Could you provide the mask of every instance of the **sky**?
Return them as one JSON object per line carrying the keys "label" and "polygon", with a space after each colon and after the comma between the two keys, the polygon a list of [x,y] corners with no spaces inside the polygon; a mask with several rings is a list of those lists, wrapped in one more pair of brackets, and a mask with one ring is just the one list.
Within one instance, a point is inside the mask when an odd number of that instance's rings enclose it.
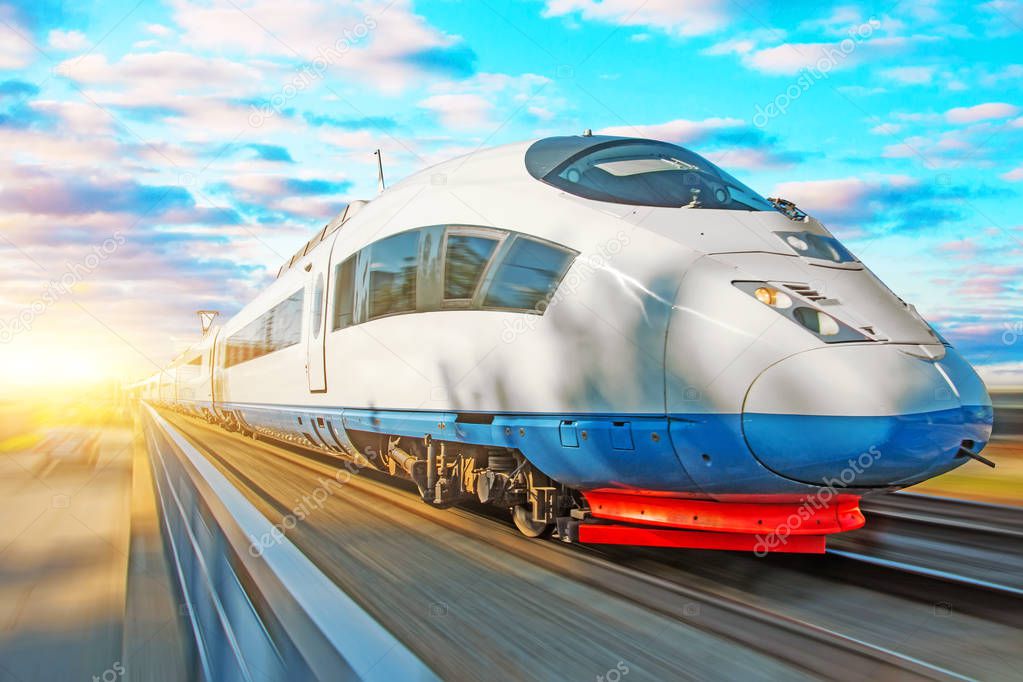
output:
{"label": "sky", "polygon": [[375,149],[381,148],[389,181],[485,146],[590,130],[670,140],[707,156],[764,195],[789,198],[819,218],[899,295],[913,304],[995,384],[1023,384],[1023,1],[765,2],[742,0],[361,1],[261,0],[0,1],[0,391],[89,381],[109,375],[130,379],[152,374],[198,337],[198,308],[233,314],[270,281],[282,263],[350,200],[376,195]]}

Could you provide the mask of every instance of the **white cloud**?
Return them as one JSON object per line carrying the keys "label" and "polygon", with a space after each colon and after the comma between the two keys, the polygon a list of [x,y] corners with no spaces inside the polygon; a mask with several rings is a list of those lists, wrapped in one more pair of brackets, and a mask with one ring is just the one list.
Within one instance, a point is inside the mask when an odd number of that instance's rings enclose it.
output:
{"label": "white cloud", "polygon": [[110,114],[87,100],[83,101],[35,100],[29,105],[35,110],[58,117],[62,123],[60,134],[65,137],[74,135],[91,137],[114,133],[114,121]]}
{"label": "white cloud", "polygon": [[[66,60],[56,67],[55,72],[80,84],[88,98],[104,107],[119,107],[153,111],[168,123],[187,131],[192,139],[212,139],[222,134],[233,136],[252,127],[253,110],[232,100],[266,93],[266,78],[278,67],[266,66],[261,69],[243,63],[220,58],[209,58],[186,53],[165,51],[152,53],[129,54],[119,61],[111,62],[102,54],[91,54],[81,58]],[[259,116],[259,128],[263,133],[284,128],[291,124],[291,120],[281,115]]]}
{"label": "white cloud", "polygon": [[[709,148],[696,150],[705,157],[727,169],[760,170],[792,166],[797,157],[789,153],[779,152],[764,143],[761,132],[742,119],[714,117],[702,120],[677,119],[657,124],[606,127],[595,132],[599,134],[646,138],[666,141],[689,146],[704,144]],[[728,137],[724,140],[714,137],[720,133],[727,133]]]}
{"label": "white cloud", "polygon": [[838,86],[837,90],[845,94],[857,97],[869,96],[886,93],[888,89],[881,87],[868,87],[857,85],[850,85],[848,86]]}
{"label": "white cloud", "polygon": [[998,102],[990,102],[968,107],[961,107],[948,110],[945,115],[946,120],[952,123],[973,123],[981,121],[1007,118],[1019,114],[1021,109],[1014,105]]}
{"label": "white cloud", "polygon": [[887,123],[883,123],[871,128],[868,132],[877,135],[894,135],[903,130],[904,126],[900,124]]}
{"label": "white cloud", "polygon": [[657,139],[683,144],[690,144],[704,139],[712,133],[724,129],[739,129],[745,126],[746,122],[741,119],[733,118],[719,118],[715,117],[698,121],[683,119],[677,119],[663,123],[631,126],[612,126],[596,131],[600,134]]}
{"label": "white cloud", "polygon": [[73,167],[91,169],[102,163],[119,161],[121,149],[115,139],[105,136],[75,137],[66,130],[59,136],[32,130],[18,130],[6,127],[0,127],[0,156],[16,165],[23,164],[49,164],[66,168]]}
{"label": "white cloud", "polygon": [[707,152],[703,155],[716,164],[730,172],[736,169],[755,171],[782,168],[792,166],[794,162],[790,158],[774,153],[771,149],[762,148],[737,146],[715,151]]}
{"label": "white cloud", "polygon": [[767,74],[793,75],[804,69],[816,69],[824,73],[840,69],[853,67],[865,62],[900,53],[916,42],[925,42],[933,39],[925,36],[906,37],[871,37],[875,26],[868,36],[859,40],[847,39],[836,42],[786,43],[749,52],[743,56],[743,63],[748,67]]}
{"label": "white cloud", "polygon": [[808,210],[831,214],[858,213],[860,208],[865,206],[873,195],[886,188],[908,188],[919,184],[907,176],[893,175],[870,178],[848,178],[785,182],[777,185],[772,196],[782,197],[806,206]]}
{"label": "white cloud", "polygon": [[895,67],[881,71],[881,75],[888,79],[903,84],[912,85],[929,84],[932,80],[937,67],[930,66],[904,66],[902,67]]}
{"label": "white cloud", "polygon": [[753,69],[767,73],[788,75],[796,73],[805,68],[813,67],[818,61],[839,64],[849,59],[853,53],[845,55],[834,45],[830,43],[783,43],[783,44],[746,53],[745,64]]}
{"label": "white cloud", "polygon": [[[133,92],[148,94],[163,100],[172,95],[190,92],[207,92],[214,88],[224,97],[257,90],[262,84],[262,74],[259,70],[241,63],[221,58],[209,58],[182,52],[164,52],[129,54],[119,61],[111,63],[103,54],[92,54],[81,58],[65,60],[56,67],[56,73],[88,86],[117,86]],[[146,104],[147,99],[137,103]]]}
{"label": "white cloud", "polygon": [[1023,4],[1017,0],[992,0],[992,1],[979,5],[978,9],[987,14],[984,20],[989,36],[1000,37],[1018,34],[1023,23]]}
{"label": "white cloud", "polygon": [[532,106],[527,108],[528,113],[529,113],[536,118],[543,121],[548,121],[555,117],[556,113],[543,107]]}
{"label": "white cloud", "polygon": [[799,29],[805,31],[821,31],[827,34],[844,35],[849,27],[853,27],[863,22],[862,16],[859,9],[854,6],[847,5],[834,8],[831,14],[823,18],[814,20],[806,20],[799,25]]}
{"label": "white cloud", "polygon": [[49,32],[48,39],[49,46],[60,51],[75,51],[84,50],[92,44],[82,32],[74,30],[67,31],[55,29]]}
{"label": "white cloud", "polygon": [[644,26],[660,30],[670,35],[682,37],[714,33],[727,25],[729,18],[728,3],[723,0],[688,0],[682,3],[675,0],[648,0],[642,3],[631,0],[548,0],[543,15],[549,17],[579,14],[583,19],[625,26]]}
{"label": "white cloud", "polygon": [[173,34],[173,30],[165,25],[159,24],[150,24],[145,27],[147,32],[158,37],[166,37]]}
{"label": "white cloud", "polygon": [[884,147],[882,154],[882,158],[919,158],[933,168],[959,164],[964,157],[968,157],[974,150],[970,143],[959,135],[957,131],[947,131],[936,136],[915,135],[902,139],[898,142]]}
{"label": "white cloud", "polygon": [[824,34],[824,40],[787,40],[784,32],[767,28],[758,29],[716,44],[704,50],[702,54],[713,55],[736,54],[747,68],[769,74],[792,75],[806,69],[825,73],[896,55],[917,44],[942,40],[931,32],[904,35],[905,24],[888,16],[863,18],[854,7],[838,7],[829,17],[802,23],[798,30],[804,34],[811,30]]}
{"label": "white cloud", "polygon": [[340,71],[348,79],[355,79],[385,92],[396,93],[416,84],[420,75],[446,61],[442,57],[445,50],[459,48],[459,40],[436,29],[413,11],[410,0],[366,0],[356,3],[323,3],[312,0],[295,0],[286,4],[274,0],[248,0],[210,5],[192,0],[173,0],[173,18],[182,31],[182,43],[198,49],[295,60],[324,67],[327,72]]}
{"label": "white cloud", "polygon": [[517,75],[483,72],[461,81],[443,81],[432,84],[429,91],[434,94],[418,102],[418,106],[434,112],[444,126],[457,129],[467,127],[473,129],[496,127],[499,122],[492,116],[495,111],[502,111],[502,119],[522,111],[540,120],[551,120],[554,116],[554,111],[564,108],[560,102],[552,102],[546,91],[553,82],[550,78],[531,73]]}
{"label": "white cloud", "polygon": [[946,14],[938,6],[940,0],[914,0],[914,2],[901,7],[898,9],[908,12],[921,22],[942,22],[947,20]]}
{"label": "white cloud", "polygon": [[[6,18],[0,25],[0,69],[19,69],[30,64],[35,54],[34,47],[22,36],[27,36],[29,32]],[[0,9],[4,8],[0,4]]]}
{"label": "white cloud", "polygon": [[486,99],[476,94],[447,94],[445,95],[435,95],[419,102],[419,106],[434,112],[439,118],[443,126],[451,128],[470,128],[475,129],[493,126],[490,116],[494,106]]}
{"label": "white cloud", "polygon": [[975,368],[988,387],[1013,388],[1023,387],[1023,363],[1008,361],[1010,362],[997,363],[986,365],[979,365]]}
{"label": "white cloud", "polygon": [[733,54],[744,55],[752,51],[756,46],[756,41],[746,38],[736,38],[723,41],[715,44],[703,50],[701,54],[712,56]]}

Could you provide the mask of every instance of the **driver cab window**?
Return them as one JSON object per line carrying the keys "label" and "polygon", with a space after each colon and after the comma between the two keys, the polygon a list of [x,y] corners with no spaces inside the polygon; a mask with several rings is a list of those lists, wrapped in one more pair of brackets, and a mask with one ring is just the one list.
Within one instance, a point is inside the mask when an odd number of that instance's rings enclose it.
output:
{"label": "driver cab window", "polygon": [[774,210],[773,206],[749,188],[704,158],[684,148],[669,143],[624,141],[598,146],[567,160],[544,176],[543,180],[573,195],[600,201],[645,206],[707,208],[731,210],[762,211]]}

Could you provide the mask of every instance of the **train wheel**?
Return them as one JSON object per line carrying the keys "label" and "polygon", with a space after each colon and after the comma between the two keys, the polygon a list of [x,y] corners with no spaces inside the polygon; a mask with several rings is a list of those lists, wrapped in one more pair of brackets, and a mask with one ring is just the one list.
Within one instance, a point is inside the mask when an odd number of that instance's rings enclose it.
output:
{"label": "train wheel", "polygon": [[553,531],[555,525],[541,521],[535,521],[532,517],[532,509],[531,505],[517,505],[512,508],[512,518],[518,530],[527,537],[532,538],[539,538],[548,537]]}

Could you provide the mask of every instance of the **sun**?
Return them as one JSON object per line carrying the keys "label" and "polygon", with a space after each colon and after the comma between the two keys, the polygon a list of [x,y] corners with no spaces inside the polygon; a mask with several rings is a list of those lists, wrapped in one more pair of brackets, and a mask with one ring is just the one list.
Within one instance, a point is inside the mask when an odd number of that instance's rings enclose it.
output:
{"label": "sun", "polygon": [[4,377],[0,391],[8,397],[14,395],[75,391],[105,383],[124,380],[125,370],[123,361],[116,349],[108,346],[76,346],[72,343],[17,343],[0,350],[0,376]]}

